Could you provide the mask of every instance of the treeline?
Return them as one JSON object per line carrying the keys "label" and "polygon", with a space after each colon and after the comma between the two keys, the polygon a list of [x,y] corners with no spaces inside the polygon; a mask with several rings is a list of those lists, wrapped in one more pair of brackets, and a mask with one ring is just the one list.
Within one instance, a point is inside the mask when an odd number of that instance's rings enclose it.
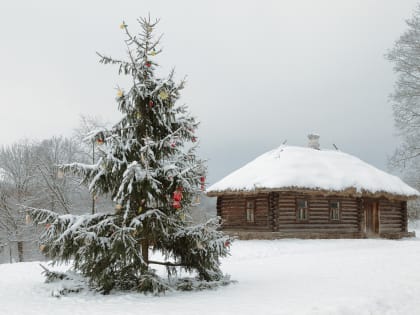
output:
{"label": "treeline", "polygon": [[86,186],[80,185],[80,178],[65,175],[57,169],[57,165],[75,162],[94,163],[98,147],[92,140],[83,141],[84,134],[101,125],[96,119],[83,117],[80,127],[76,130],[73,137],[54,137],[42,141],[24,140],[0,147],[0,261],[22,261],[40,258],[37,242],[37,230],[47,228],[43,226],[35,227],[27,221],[23,206],[48,209],[60,213],[85,213],[95,211],[108,211],[112,208],[112,204],[104,198],[98,199],[90,194]]}

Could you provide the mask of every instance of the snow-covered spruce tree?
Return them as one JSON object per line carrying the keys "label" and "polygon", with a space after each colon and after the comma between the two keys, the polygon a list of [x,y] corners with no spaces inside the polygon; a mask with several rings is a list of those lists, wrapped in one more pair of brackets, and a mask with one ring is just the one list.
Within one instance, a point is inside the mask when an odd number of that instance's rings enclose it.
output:
{"label": "snow-covered spruce tree", "polygon": [[[36,224],[45,224],[46,228],[40,239],[42,251],[55,263],[68,262],[73,263],[73,268],[88,280],[92,287],[106,294],[112,289],[159,293],[169,289],[191,290],[207,288],[229,283],[229,278],[221,273],[219,258],[228,255],[229,238],[217,230],[218,220],[210,220],[206,224],[193,226],[188,219],[188,210],[201,190],[205,173],[203,162],[196,155],[197,138],[195,134],[198,123],[187,111],[186,106],[177,104],[184,81],[177,85],[173,80],[173,72],[165,79],[155,77],[156,57],[161,51],[158,47],[159,40],[154,40],[153,31],[158,21],[143,18],[138,20],[142,31],[135,37],[129,32],[125,23],[120,26],[127,36],[128,61],[123,61],[100,55],[100,61],[105,64],[113,64],[119,66],[119,72],[132,78],[133,85],[127,90],[119,89],[117,99],[119,109],[123,115],[122,119],[109,130],[97,130],[91,134],[100,147],[100,155],[95,165],[76,163],[59,166],[63,172],[80,174],[93,194],[109,194],[115,203],[115,214],[59,215],[49,210],[29,209],[29,213]],[[195,278],[177,279],[178,268],[194,273]],[[155,265],[166,266],[167,277],[162,277],[153,269]],[[149,251],[155,254],[152,259]]]}

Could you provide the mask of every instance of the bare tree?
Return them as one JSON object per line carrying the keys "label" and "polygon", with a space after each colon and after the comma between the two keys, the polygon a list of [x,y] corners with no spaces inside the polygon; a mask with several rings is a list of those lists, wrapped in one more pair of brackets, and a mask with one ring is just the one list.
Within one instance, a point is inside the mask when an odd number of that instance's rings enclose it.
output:
{"label": "bare tree", "polygon": [[70,162],[78,159],[83,153],[80,145],[73,139],[69,139],[61,137],[55,137],[42,141],[34,147],[35,163],[36,172],[38,177],[37,184],[37,189],[42,197],[40,198],[38,206],[44,207],[56,212],[71,213],[72,202],[71,200],[74,194],[77,194],[80,186],[77,178],[65,176],[57,169],[57,165]]}
{"label": "bare tree", "polygon": [[[105,122],[98,117],[89,116],[85,115],[81,115],[79,125],[74,131],[74,137],[80,144],[85,156],[80,158],[86,163],[90,163],[95,164],[97,157],[99,153],[99,149],[96,143],[95,135],[96,135],[100,132],[105,130],[109,127],[109,123]],[[91,213],[94,214],[98,210],[97,208],[98,204],[97,200],[97,196],[93,195],[91,197]],[[99,206],[106,207],[106,203],[100,203]],[[81,160],[78,161],[82,162]]]}
{"label": "bare tree", "polygon": [[5,146],[0,149],[0,165],[2,172],[2,179],[0,195],[0,229],[10,251],[14,243],[17,247],[18,257],[18,261],[23,261],[24,257],[24,243],[28,241],[29,229],[25,222],[25,215],[21,209],[21,205],[31,206],[35,205],[39,197],[35,192],[36,173],[34,163],[33,146],[27,141],[22,141],[9,146]]}
{"label": "bare tree", "polygon": [[0,148],[0,167],[1,171],[0,192],[0,242],[4,247],[8,245],[10,260],[15,247],[18,254],[18,261],[23,261],[25,253],[33,252],[36,238],[35,230],[28,226],[25,219],[25,214],[22,210],[24,206],[47,208],[59,213],[73,213],[73,202],[79,207],[84,206],[89,203],[89,194],[86,188],[80,186],[78,178],[67,176],[60,176],[56,164],[67,163],[76,159],[83,154],[80,147],[75,140],[68,139],[61,137],[55,137],[41,142],[21,141],[11,145]]}
{"label": "bare tree", "polygon": [[414,12],[412,18],[406,21],[408,28],[395,43],[394,47],[390,50],[386,56],[394,65],[394,70],[398,76],[395,86],[394,92],[390,97],[393,104],[393,110],[395,119],[395,123],[403,142],[394,155],[391,162],[396,166],[406,167],[417,161],[420,156],[420,4]]}
{"label": "bare tree", "polygon": [[91,195],[86,187],[80,184],[81,179],[75,176],[65,175],[59,171],[57,165],[69,163],[75,161],[87,163],[95,162],[95,152],[97,155],[97,147],[94,139],[86,138],[85,134],[99,130],[106,125],[96,118],[82,116],[80,125],[75,131],[75,136],[71,138],[55,137],[38,142],[25,140],[6,146],[0,147],[0,252],[4,252],[8,247],[10,260],[12,261],[13,252],[17,252],[17,261],[23,261],[25,252],[37,250],[33,247],[36,238],[36,231],[28,226],[25,221],[25,214],[21,209],[25,206],[48,209],[60,213],[84,213],[97,211],[106,212],[113,209],[113,204],[105,199],[97,200]]}

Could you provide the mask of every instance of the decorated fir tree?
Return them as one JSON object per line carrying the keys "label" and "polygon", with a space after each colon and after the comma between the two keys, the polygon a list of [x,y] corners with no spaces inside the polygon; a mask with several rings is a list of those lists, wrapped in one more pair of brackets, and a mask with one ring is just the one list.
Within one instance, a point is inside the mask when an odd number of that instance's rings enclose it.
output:
{"label": "decorated fir tree", "polygon": [[[196,130],[198,123],[188,112],[186,106],[177,104],[184,81],[177,85],[173,80],[173,72],[166,78],[159,78],[154,74],[157,67],[156,57],[162,52],[158,47],[159,39],[155,40],[153,34],[157,22],[145,17],[138,20],[142,31],[134,37],[123,22],[120,27],[127,36],[128,61],[123,61],[100,55],[101,63],[117,65],[120,73],[131,77],[133,84],[129,89],[118,89],[117,100],[123,118],[109,130],[96,130],[89,135],[99,146],[100,156],[94,165],[75,163],[60,166],[60,172],[79,174],[92,193],[110,195],[115,203],[115,212],[80,215],[62,215],[43,209],[29,209],[28,213],[36,224],[44,224],[46,228],[40,239],[42,251],[56,263],[72,263],[73,269],[86,279],[92,287],[106,294],[112,289],[159,293],[169,289],[189,290],[206,288],[228,283],[228,278],[221,273],[219,259],[228,254],[229,239],[217,230],[218,224],[216,219],[200,225],[193,225],[189,220],[188,212],[203,188],[206,168],[196,154],[197,141]],[[191,273],[194,277],[180,279],[177,275],[180,269]],[[165,276],[153,269],[159,265],[164,266]],[[54,278],[54,273],[47,271],[48,278]],[[55,274],[62,278],[66,276]]]}

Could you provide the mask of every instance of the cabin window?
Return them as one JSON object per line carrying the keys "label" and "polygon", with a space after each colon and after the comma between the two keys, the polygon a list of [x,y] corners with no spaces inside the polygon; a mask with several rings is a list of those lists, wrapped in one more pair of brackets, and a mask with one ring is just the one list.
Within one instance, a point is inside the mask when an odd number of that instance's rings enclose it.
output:
{"label": "cabin window", "polygon": [[308,219],[308,201],[304,199],[297,199],[297,220],[300,221],[307,221]]}
{"label": "cabin window", "polygon": [[248,223],[254,223],[255,205],[255,200],[249,200],[249,198],[246,202],[246,219]]}
{"label": "cabin window", "polygon": [[340,220],[340,202],[338,201],[330,201],[329,206],[330,204],[330,220],[336,221]]}

